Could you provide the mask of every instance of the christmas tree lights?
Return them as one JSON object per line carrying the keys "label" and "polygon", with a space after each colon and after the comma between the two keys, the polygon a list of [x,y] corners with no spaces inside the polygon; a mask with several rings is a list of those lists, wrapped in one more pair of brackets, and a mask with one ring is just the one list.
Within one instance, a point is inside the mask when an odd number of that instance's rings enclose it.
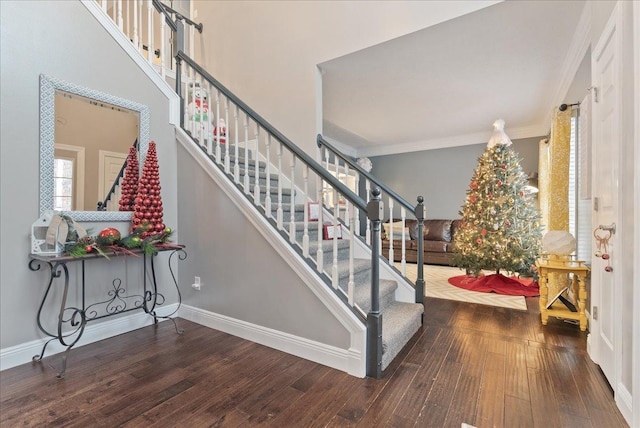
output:
{"label": "christmas tree lights", "polygon": [[453,264],[466,270],[475,276],[479,275],[481,270],[505,271],[529,274],[540,252],[541,238],[540,216],[536,206],[534,195],[527,189],[528,177],[523,172],[516,154],[510,147],[511,142],[503,131],[504,121],[497,121],[494,125],[495,131],[485,151],[478,160],[478,165],[474,173],[461,211],[462,225],[456,233],[454,240],[456,251],[452,259]]}

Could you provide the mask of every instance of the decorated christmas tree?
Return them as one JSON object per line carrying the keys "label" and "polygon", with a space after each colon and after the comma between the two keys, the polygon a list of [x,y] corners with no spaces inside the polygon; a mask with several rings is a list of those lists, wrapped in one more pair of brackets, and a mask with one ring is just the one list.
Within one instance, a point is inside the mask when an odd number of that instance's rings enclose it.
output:
{"label": "decorated christmas tree", "polygon": [[485,151],[479,159],[466,195],[466,200],[460,213],[462,217],[462,225],[455,235],[454,242],[457,250],[452,260],[453,264],[466,270],[477,277],[481,270],[505,271],[529,274],[540,252],[541,238],[540,217],[533,194],[527,188],[527,176],[523,173],[518,156],[510,146],[511,142],[504,132],[504,121],[499,120],[494,123],[494,133],[489,142]]}
{"label": "decorated christmas tree", "polygon": [[121,189],[121,197],[119,201],[119,211],[134,211],[134,202],[138,188],[139,165],[137,157],[137,151],[135,147],[130,147],[124,176],[120,187]]}
{"label": "decorated christmas tree", "polygon": [[137,194],[134,201],[134,213],[132,221],[132,232],[138,231],[143,239],[153,235],[162,234],[166,232],[163,220],[163,207],[161,199],[158,162],[155,142],[151,141],[149,145],[142,173],[138,185]]}

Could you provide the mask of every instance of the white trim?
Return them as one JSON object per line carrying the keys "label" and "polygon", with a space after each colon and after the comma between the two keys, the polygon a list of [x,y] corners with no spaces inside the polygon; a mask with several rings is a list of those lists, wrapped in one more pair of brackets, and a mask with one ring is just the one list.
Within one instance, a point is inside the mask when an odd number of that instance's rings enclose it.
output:
{"label": "white trim", "polygon": [[169,122],[174,125],[179,125],[180,121],[180,101],[175,91],[156,71],[153,65],[146,61],[142,55],[137,50],[132,43],[119,28],[116,24],[98,4],[95,0],[81,0],[81,2],[95,18],[106,30],[140,68],[166,97],[169,102]]}
{"label": "white trim", "polygon": [[615,401],[619,410],[625,419],[629,424],[632,419],[632,396],[630,392],[625,387],[622,382],[619,382],[616,389],[615,397]]}
{"label": "white trim", "polygon": [[193,143],[188,135],[180,128],[176,128],[176,138],[184,148],[231,200],[237,208],[243,212],[247,218],[278,253],[283,259],[336,318],[351,334],[351,347],[355,352],[360,354],[362,359],[362,369],[364,373],[366,363],[364,359],[366,342],[365,326],[357,316],[348,308],[342,302],[334,292],[330,290],[318,277],[315,271],[308,264],[303,261],[289,244],[269,223],[255,208],[254,206],[245,196],[204,153]]}
{"label": "white trim", "polygon": [[[629,420],[631,426],[640,426],[640,227],[637,223],[634,232],[634,259],[633,264],[634,268],[633,283],[634,307],[632,334],[633,339],[632,356],[632,399],[631,404],[632,414]],[[632,19],[633,30],[634,74],[635,78],[633,91],[634,95],[634,113],[633,117],[635,130],[634,151],[637,160],[640,155],[640,1],[634,1]],[[635,162],[634,211],[636,215],[640,215],[640,166]]]}
{"label": "white trim", "polygon": [[75,171],[73,179],[75,182],[75,186],[74,203],[75,207],[84,207],[85,169],[85,147],[65,144],[57,143],[54,148],[54,159],[56,149],[67,151],[75,153]]}
{"label": "white trim", "polygon": [[[135,314],[121,317],[112,320],[94,324],[88,323],[81,338],[72,350],[91,343],[106,339],[144,327],[148,326],[153,324],[153,317],[141,311]],[[49,338],[44,338],[5,348],[0,350],[0,371],[8,369],[23,364],[31,362],[34,355],[39,355],[45,343]],[[47,347],[45,357],[63,352],[66,348],[56,341],[52,341]],[[156,313],[159,316],[168,316],[177,310],[178,304],[176,303],[157,308]],[[164,321],[162,318],[158,321]]]}
{"label": "white trim", "polygon": [[365,370],[363,348],[352,347],[348,349],[343,349],[279,331],[187,305],[183,305],[178,313],[180,317],[198,324],[214,329],[257,343],[346,372],[351,375],[359,377],[365,377]]}
{"label": "white trim", "polygon": [[[353,157],[368,157],[379,156],[436,149],[456,147],[478,144],[484,144],[488,142],[491,136],[492,131],[488,130],[484,132],[473,133],[442,138],[420,141],[394,145],[379,145],[357,149],[357,154]],[[511,139],[517,139],[542,136],[546,134],[548,125],[530,125],[532,126],[505,129]]]}

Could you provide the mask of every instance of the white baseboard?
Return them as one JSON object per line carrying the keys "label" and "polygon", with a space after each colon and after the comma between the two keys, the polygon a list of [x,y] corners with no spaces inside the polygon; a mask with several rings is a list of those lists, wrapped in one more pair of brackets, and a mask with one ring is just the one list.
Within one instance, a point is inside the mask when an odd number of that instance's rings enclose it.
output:
{"label": "white baseboard", "polygon": [[[134,314],[107,321],[97,324],[87,324],[81,338],[73,349],[95,342],[128,332],[153,324],[153,317],[141,311]],[[39,355],[44,345],[49,338],[39,339],[6,348],[0,350],[0,371],[8,369],[26,363],[31,362],[34,355]],[[52,341],[47,347],[45,356],[53,355],[65,351],[66,348],[57,341]],[[157,308],[156,313],[159,316],[168,316],[177,310],[177,303]],[[159,321],[165,321],[160,318]]]}
{"label": "white baseboard", "polygon": [[620,381],[616,389],[615,400],[618,408],[625,419],[627,423],[629,423],[632,427],[633,406],[633,402],[632,395],[625,387]]}
{"label": "white baseboard", "polygon": [[303,358],[340,370],[357,377],[366,377],[366,364],[365,357],[361,352],[351,349],[343,349],[261,326],[183,304],[178,312],[180,317],[204,326],[211,328]]}

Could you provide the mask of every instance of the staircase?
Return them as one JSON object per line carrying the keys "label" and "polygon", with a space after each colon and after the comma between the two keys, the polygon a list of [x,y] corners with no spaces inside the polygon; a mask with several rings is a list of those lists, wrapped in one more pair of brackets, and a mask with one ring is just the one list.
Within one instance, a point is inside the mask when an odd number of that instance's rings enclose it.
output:
{"label": "staircase", "polygon": [[[420,220],[425,217],[421,197],[416,207],[408,203],[319,136],[317,161],[304,152],[233,94],[178,47],[174,72],[177,95],[181,97],[180,126],[188,135],[198,157],[205,158],[200,163],[222,175],[267,221],[271,228],[297,252],[299,259],[314,269],[316,277],[343,302],[344,310],[353,312],[366,328],[366,375],[378,378],[422,325],[424,285],[422,273],[422,259],[418,261],[418,279],[414,287],[392,263],[380,256],[380,228],[384,217],[383,206],[388,208],[388,218],[406,218],[407,212]],[[171,21],[176,32],[176,40],[184,40],[184,18],[158,1],[152,0],[161,22]],[[310,203],[319,203],[318,220],[310,218]],[[120,4],[103,0],[100,4],[106,13]],[[355,177],[355,185],[348,186],[337,177]],[[336,232],[330,239],[325,234],[325,228],[343,231],[340,238]],[[362,180],[367,191],[363,198],[356,192]],[[143,46],[138,37],[127,37]],[[149,60],[155,61],[154,55],[147,53]],[[160,75],[169,75],[162,68],[162,60]],[[122,17],[117,10],[110,15]],[[422,235],[422,221],[417,232]],[[196,24],[186,19],[188,25]],[[167,57],[160,52],[160,58]]]}

